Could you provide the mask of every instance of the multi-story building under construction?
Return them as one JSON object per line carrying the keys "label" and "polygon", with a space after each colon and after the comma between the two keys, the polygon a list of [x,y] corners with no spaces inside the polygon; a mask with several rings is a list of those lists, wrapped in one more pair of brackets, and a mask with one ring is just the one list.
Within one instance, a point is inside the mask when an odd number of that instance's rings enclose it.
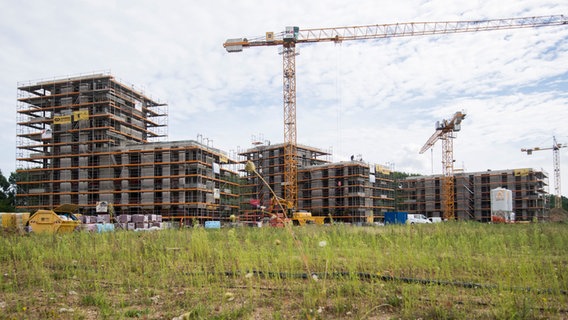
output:
{"label": "multi-story building under construction", "polygon": [[[455,211],[455,217],[459,220],[473,220],[485,222],[491,221],[491,189],[502,187],[512,191],[513,199],[513,209],[517,220],[530,221],[535,219],[542,220],[547,220],[546,202],[546,188],[548,184],[548,175],[541,170],[527,169],[513,169],[511,170],[490,170],[479,172],[462,172],[454,173]],[[400,181],[401,210],[411,213],[419,213],[431,217],[442,217],[443,194],[442,187],[444,177],[440,175],[427,176],[409,177]]]}
{"label": "multi-story building under construction", "polygon": [[116,213],[156,213],[166,216],[196,218],[222,218],[238,213],[239,179],[235,169],[227,169],[234,162],[223,152],[194,141],[164,142],[167,119],[167,105],[148,97],[141,92],[119,82],[108,73],[82,76],[19,84],[17,138],[18,208],[28,210],[54,207],[58,205],[70,203],[79,205],[81,212],[87,214],[94,213],[98,203],[105,202],[112,205]]}
{"label": "multi-story building under construction", "polygon": [[[394,210],[394,194],[392,174],[390,169],[380,165],[369,164],[357,159],[350,161],[332,163],[325,159],[329,153],[319,149],[298,144],[297,149],[298,177],[298,211],[308,211],[317,216],[324,216],[330,220],[354,223],[372,222],[383,217],[383,212]],[[278,197],[283,197],[284,144],[267,145],[259,144],[252,148],[240,153],[243,158],[254,163],[259,173]],[[253,219],[261,216],[259,208],[268,207],[273,196],[267,187],[254,174],[248,174],[242,187],[242,210],[245,216]]]}
{"label": "multi-story building under construction", "polygon": [[[17,162],[18,182],[17,205],[19,209],[30,211],[69,203],[78,205],[83,214],[96,213],[98,203],[109,203],[116,213],[154,213],[168,217],[204,220],[210,219],[223,220],[233,216],[258,217],[264,207],[268,207],[272,194],[257,176],[239,171],[238,161],[231,159],[225,152],[196,141],[165,141],[167,124],[167,106],[105,73],[25,83],[18,85]],[[441,217],[441,176],[415,177],[395,182],[391,170],[381,165],[369,164],[354,158],[349,161],[331,163],[330,153],[316,148],[298,145],[296,158],[298,166],[298,210],[305,210],[338,221],[358,223],[381,220],[385,211],[399,210]],[[545,219],[545,201],[546,173],[531,169],[454,173],[456,218],[486,221],[490,219],[490,190],[500,186],[513,191],[515,213],[520,220]],[[277,196],[283,197],[284,145],[259,144],[239,154],[240,160],[251,160]],[[395,207],[395,199],[401,206]]]}

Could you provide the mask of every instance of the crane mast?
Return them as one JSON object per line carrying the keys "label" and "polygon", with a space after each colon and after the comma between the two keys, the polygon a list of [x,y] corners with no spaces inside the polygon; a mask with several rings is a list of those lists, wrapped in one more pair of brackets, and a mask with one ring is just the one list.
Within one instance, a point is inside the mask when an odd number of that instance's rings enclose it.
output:
{"label": "crane mast", "polygon": [[561,182],[560,165],[560,158],[559,151],[560,149],[568,146],[567,144],[558,143],[555,137],[553,137],[553,143],[552,147],[540,148],[542,147],[526,148],[521,149],[521,152],[526,152],[528,156],[533,154],[531,153],[534,151],[553,150],[553,168],[554,174],[555,196],[555,208],[562,208]]}
{"label": "crane mast", "polygon": [[454,132],[461,131],[461,121],[465,118],[466,114],[458,110],[450,120],[444,120],[436,123],[436,130],[421,149],[419,153],[422,154],[433,146],[438,140],[442,140],[442,164],[443,170],[442,199],[443,215],[445,220],[451,220],[455,219],[455,208],[454,204],[455,200],[454,186],[453,167],[454,160],[453,155],[453,140],[455,137]]}
{"label": "crane mast", "polygon": [[296,158],[297,154],[297,138],[296,115],[296,99],[295,54],[295,43],[291,41],[283,45],[283,85],[284,107],[284,175],[283,181],[284,199],[290,203],[294,209],[297,208],[297,162]]}
{"label": "crane mast", "polygon": [[568,21],[563,15],[552,15],[515,18],[461,21],[419,22],[384,24],[344,27],[307,29],[301,30],[297,27],[286,27],[285,31],[280,33],[266,32],[265,36],[250,39],[244,38],[228,39],[223,45],[228,52],[241,52],[244,48],[268,46],[282,46],[283,66],[283,77],[284,139],[285,152],[284,171],[284,198],[297,208],[297,158],[296,99],[296,63],[295,58],[297,54],[295,48],[297,43],[340,42],[351,40],[360,40],[429,35],[447,34],[538,27],[543,26],[566,25]]}

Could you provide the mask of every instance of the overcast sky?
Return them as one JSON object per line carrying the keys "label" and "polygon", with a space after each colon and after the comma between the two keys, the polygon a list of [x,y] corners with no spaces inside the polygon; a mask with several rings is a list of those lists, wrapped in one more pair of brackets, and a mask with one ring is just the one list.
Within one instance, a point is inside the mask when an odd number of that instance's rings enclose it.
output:
{"label": "overcast sky", "polygon": [[[568,14],[568,2],[541,0],[509,1],[379,1],[375,0],[203,1],[102,1],[38,1],[3,1],[0,13],[0,108],[1,138],[0,168],[6,176],[15,171],[17,83],[105,71],[169,106],[169,140],[195,140],[199,135],[215,147],[233,153],[250,148],[253,137],[279,144],[283,141],[282,60],[277,47],[255,47],[240,53],[227,53],[221,44],[228,38],[263,36],[266,31],[281,32],[288,26],[298,26],[302,29],[406,22],[484,19]],[[419,150],[433,133],[436,121],[450,118],[458,109],[467,113],[454,144],[455,168],[476,171],[527,168],[545,169],[550,175],[551,194],[553,190],[552,151],[541,151],[529,156],[519,150],[528,147],[551,147],[553,135],[559,142],[568,143],[568,25],[551,27],[348,42],[298,45],[299,54],[296,59],[298,143],[333,151],[333,161],[349,160],[350,155],[361,155],[364,161],[380,164],[394,164],[395,170],[422,174],[441,173],[441,142],[437,143],[432,150],[420,155]],[[561,150],[563,195],[568,194],[568,147]]]}

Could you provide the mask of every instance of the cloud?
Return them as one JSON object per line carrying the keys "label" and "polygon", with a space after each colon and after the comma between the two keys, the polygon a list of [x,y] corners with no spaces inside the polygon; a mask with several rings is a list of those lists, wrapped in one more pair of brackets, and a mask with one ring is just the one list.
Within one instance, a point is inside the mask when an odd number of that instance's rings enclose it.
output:
{"label": "cloud", "polygon": [[[2,131],[0,136],[4,150],[15,150],[16,83],[23,81],[107,70],[127,84],[133,84],[149,95],[169,105],[169,132],[171,140],[196,139],[199,134],[211,140],[215,146],[228,150],[243,150],[249,147],[252,135],[261,135],[273,143],[281,142],[283,134],[282,105],[282,59],[276,47],[250,48],[239,54],[228,54],[221,45],[228,38],[263,36],[266,31],[281,31],[289,25],[311,28],[418,21],[455,20],[560,14],[567,12],[568,4],[549,0],[493,1],[376,1],[364,0],[353,3],[336,0],[271,2],[247,1],[213,1],[198,4],[184,1],[137,1],[135,5],[122,1],[54,1],[50,2],[20,1],[5,4],[0,15],[1,75],[0,94]],[[334,160],[346,160],[352,154],[362,154],[366,161],[377,163],[394,163],[397,169],[425,174],[441,171],[439,146],[430,154],[418,155],[418,150],[433,132],[435,121],[450,117],[455,111],[465,109],[468,114],[455,142],[455,162],[471,170],[502,169],[520,167],[543,168],[552,174],[552,157],[543,153],[529,157],[520,152],[520,148],[552,143],[552,135],[563,141],[568,141],[568,129],[562,120],[567,118],[568,60],[568,28],[562,26],[448,35],[345,42],[340,45],[325,43],[298,46],[296,61],[298,142],[334,151]],[[14,153],[6,152],[0,158],[0,166],[5,174],[15,169]]]}

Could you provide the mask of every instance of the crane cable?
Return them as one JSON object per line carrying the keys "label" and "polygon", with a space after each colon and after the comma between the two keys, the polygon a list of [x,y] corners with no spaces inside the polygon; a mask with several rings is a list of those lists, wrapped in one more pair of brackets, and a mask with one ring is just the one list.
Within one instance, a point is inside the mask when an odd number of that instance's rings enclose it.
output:
{"label": "crane cable", "polygon": [[342,153],[342,117],[343,107],[342,84],[342,72],[341,68],[343,59],[342,48],[342,42],[336,42],[335,45],[336,47],[339,46],[339,50],[336,50],[336,67],[336,84],[337,122],[336,124],[338,137],[338,154],[341,155]]}

